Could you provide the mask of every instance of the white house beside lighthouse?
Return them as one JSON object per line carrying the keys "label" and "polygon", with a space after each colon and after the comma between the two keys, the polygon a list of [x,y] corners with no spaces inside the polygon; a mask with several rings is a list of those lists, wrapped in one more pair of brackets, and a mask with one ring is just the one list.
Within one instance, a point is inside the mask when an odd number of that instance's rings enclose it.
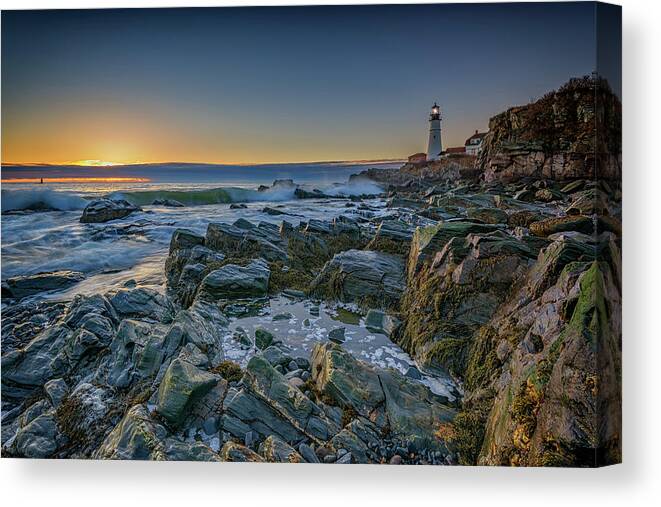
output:
{"label": "white house beside lighthouse", "polygon": [[432,107],[429,119],[430,125],[429,137],[427,153],[427,161],[439,160],[442,151],[441,132],[441,121],[440,108],[435,102]]}

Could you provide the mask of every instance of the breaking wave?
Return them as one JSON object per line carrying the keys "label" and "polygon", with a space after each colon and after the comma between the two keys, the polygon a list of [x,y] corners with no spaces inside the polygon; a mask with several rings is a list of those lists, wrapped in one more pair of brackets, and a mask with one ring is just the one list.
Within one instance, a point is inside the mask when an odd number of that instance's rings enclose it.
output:
{"label": "breaking wave", "polygon": [[[142,206],[149,205],[156,200],[176,200],[187,206],[222,204],[266,201],[271,202],[292,200],[296,198],[295,191],[299,186],[286,181],[275,184],[271,187],[262,190],[236,187],[225,187],[195,190],[148,190],[113,192],[109,197],[115,199],[125,199],[135,205]],[[373,182],[360,181],[355,183],[337,184],[318,188],[324,195],[337,197],[370,194],[379,194],[383,190]]]}
{"label": "breaking wave", "polygon": [[[296,189],[319,190],[322,195],[336,197],[347,197],[359,195],[371,195],[380,194],[383,190],[375,183],[364,180],[324,185],[314,187],[300,186],[289,180],[278,180],[270,187],[261,187],[260,189],[236,187],[224,187],[200,189],[186,189],[166,188],[143,190],[126,190],[116,191],[106,195],[112,199],[125,199],[135,205],[142,206],[149,206],[156,200],[176,200],[187,206],[209,205],[265,201],[272,202],[293,200],[297,198],[295,194]],[[29,211],[65,211],[82,210],[93,196],[89,194],[86,199],[75,193],[66,191],[58,191],[50,189],[30,189],[10,190],[2,189],[2,212]]]}
{"label": "breaking wave", "polygon": [[72,193],[56,191],[47,189],[33,190],[7,190],[3,189],[1,195],[2,200],[1,205],[2,212],[19,211],[46,211],[51,210],[70,211],[83,209],[89,202],[85,199]]}
{"label": "breaking wave", "polygon": [[274,187],[261,191],[236,187],[223,187],[210,189],[194,190],[150,190],[113,192],[109,197],[115,199],[125,199],[135,205],[141,206],[149,205],[156,199],[162,200],[166,199],[178,201],[187,206],[222,204],[259,201],[282,201],[294,199],[294,193],[295,187],[289,188]]}

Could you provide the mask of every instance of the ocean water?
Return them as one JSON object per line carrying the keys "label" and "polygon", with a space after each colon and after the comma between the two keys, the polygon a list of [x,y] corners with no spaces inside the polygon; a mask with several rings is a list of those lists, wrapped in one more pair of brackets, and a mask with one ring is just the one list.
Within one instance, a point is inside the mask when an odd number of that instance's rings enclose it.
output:
{"label": "ocean water", "polygon": [[[370,182],[348,182],[349,176],[367,167],[362,164],[323,163],[319,164],[282,164],[266,166],[218,166],[177,164],[86,168],[64,167],[2,167],[3,181],[19,178],[44,178],[47,183],[2,183],[2,225],[1,229],[2,279],[19,275],[66,269],[84,272],[88,278],[71,290],[78,292],[93,293],[119,286],[131,278],[144,285],[160,286],[163,281],[163,265],[172,233],[177,228],[182,227],[204,234],[209,222],[232,222],[241,217],[253,221],[266,221],[279,224],[284,218],[293,224],[308,218],[329,219],[346,212],[345,202],[328,199],[299,200],[294,197],[295,187],[284,183],[259,192],[259,185],[271,185],[276,180],[290,179],[308,190],[318,189],[329,195],[346,196],[377,193],[382,189]],[[122,198],[143,207],[143,212],[137,212],[124,219],[101,224],[81,224],[79,220],[82,210],[90,200],[99,197]],[[53,178],[99,178],[99,176],[149,178],[150,182],[47,182]],[[175,199],[186,205],[183,209],[150,205],[156,199]],[[281,206],[289,215],[273,216],[261,211],[266,206]],[[230,209],[230,203],[246,203],[247,209]],[[391,167],[398,164],[387,163],[368,167]],[[65,293],[53,297],[70,297]]]}

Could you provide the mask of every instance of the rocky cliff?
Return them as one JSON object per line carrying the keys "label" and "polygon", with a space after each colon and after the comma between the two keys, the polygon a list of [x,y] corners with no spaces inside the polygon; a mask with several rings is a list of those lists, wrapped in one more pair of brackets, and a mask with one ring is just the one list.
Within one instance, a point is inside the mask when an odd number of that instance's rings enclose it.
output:
{"label": "rocky cliff", "polygon": [[511,181],[526,177],[565,180],[581,178],[594,178],[619,179],[621,175],[621,102],[612,92],[604,80],[585,77],[570,80],[556,91],[551,92],[535,102],[523,106],[513,107],[491,119],[488,132],[477,165],[486,181]]}

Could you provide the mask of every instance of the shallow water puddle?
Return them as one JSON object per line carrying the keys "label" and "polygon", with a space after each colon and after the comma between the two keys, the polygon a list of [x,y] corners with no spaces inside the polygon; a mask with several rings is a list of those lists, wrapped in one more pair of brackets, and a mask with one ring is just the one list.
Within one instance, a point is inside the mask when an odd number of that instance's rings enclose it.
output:
{"label": "shallow water puddle", "polygon": [[355,305],[331,304],[304,299],[290,299],[284,296],[278,296],[257,301],[235,302],[225,307],[223,312],[230,317],[229,333],[224,338],[224,349],[226,357],[244,366],[256,352],[253,342],[255,330],[260,327],[269,331],[280,341],[291,349],[293,357],[301,356],[308,358],[315,344],[329,341],[329,332],[344,327],[344,340],[341,345],[356,357],[382,368],[393,368],[426,385],[436,394],[447,397],[452,402],[460,390],[451,378],[445,376],[431,375],[420,371],[411,357],[385,335],[369,329],[365,326],[364,315]]}

